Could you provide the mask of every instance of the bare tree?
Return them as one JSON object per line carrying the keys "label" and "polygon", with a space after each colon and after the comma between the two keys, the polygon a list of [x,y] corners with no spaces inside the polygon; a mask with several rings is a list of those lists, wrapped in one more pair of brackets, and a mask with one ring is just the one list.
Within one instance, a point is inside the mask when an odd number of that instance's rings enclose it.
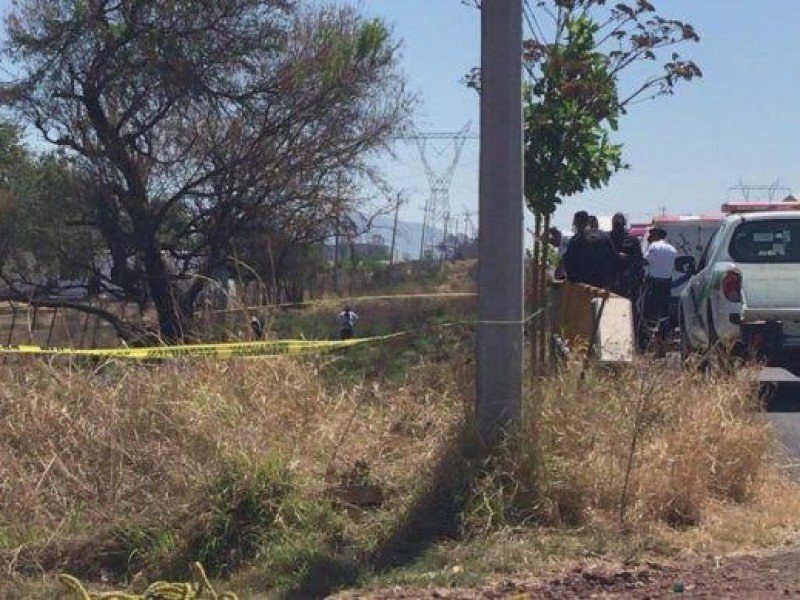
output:
{"label": "bare tree", "polygon": [[211,275],[229,260],[236,238],[260,227],[319,230],[318,223],[331,218],[341,200],[332,193],[337,173],[346,172],[351,179],[370,175],[369,158],[404,127],[412,103],[396,70],[396,48],[386,27],[378,20],[365,20],[352,8],[308,8],[289,0],[53,0],[20,0],[8,18],[6,51],[23,76],[3,83],[1,101],[38,129],[47,141],[66,150],[87,177],[81,216],[83,224],[101,233],[113,267],[96,271],[106,287],[151,300],[158,313],[161,335],[174,342],[190,333],[195,303]]}

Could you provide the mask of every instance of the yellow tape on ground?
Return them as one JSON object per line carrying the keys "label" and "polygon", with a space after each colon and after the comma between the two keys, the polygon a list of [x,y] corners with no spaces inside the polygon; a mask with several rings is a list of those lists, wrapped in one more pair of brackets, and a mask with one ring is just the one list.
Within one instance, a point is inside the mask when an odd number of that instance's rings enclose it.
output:
{"label": "yellow tape on ground", "polygon": [[62,574],[58,576],[58,580],[66,589],[70,596],[79,600],[97,600],[102,599],[113,600],[152,600],[157,599],[166,600],[170,599],[191,600],[209,599],[218,600],[238,600],[238,596],[232,592],[217,593],[208,579],[202,566],[198,561],[191,565],[192,575],[192,582],[175,582],[159,581],[152,584],[140,595],[123,592],[110,592],[90,593],[79,580],[69,574]]}
{"label": "yellow tape on ground", "polygon": [[138,360],[160,358],[214,358],[223,359],[245,357],[288,355],[299,355],[321,353],[390,339],[404,335],[408,332],[400,332],[394,334],[346,340],[284,340],[244,342],[147,347],[83,349],[29,345],[0,346],[0,354],[67,356],[80,356],[100,358],[118,358]]}

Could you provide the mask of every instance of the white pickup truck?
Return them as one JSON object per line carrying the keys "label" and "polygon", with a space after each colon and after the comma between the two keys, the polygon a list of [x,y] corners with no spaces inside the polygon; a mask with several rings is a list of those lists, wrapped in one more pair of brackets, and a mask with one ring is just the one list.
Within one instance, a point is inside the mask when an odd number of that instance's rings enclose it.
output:
{"label": "white pickup truck", "polygon": [[794,206],[781,206],[777,203],[768,210],[733,214],[726,217],[706,247],[696,267],[690,264],[685,268],[694,274],[680,295],[678,313],[681,336],[681,355],[686,357],[693,352],[719,348],[739,354],[755,353],[775,366],[780,366],[799,374],[797,358],[800,354],[800,211]]}

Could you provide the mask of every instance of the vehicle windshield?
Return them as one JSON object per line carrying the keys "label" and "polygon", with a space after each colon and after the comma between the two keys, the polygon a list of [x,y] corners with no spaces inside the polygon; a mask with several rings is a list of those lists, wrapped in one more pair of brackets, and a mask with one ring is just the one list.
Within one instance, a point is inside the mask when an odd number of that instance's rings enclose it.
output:
{"label": "vehicle windshield", "polygon": [[745,221],[736,228],[729,245],[729,253],[734,261],[744,263],[791,263],[800,262],[800,219],[776,219],[770,220]]}

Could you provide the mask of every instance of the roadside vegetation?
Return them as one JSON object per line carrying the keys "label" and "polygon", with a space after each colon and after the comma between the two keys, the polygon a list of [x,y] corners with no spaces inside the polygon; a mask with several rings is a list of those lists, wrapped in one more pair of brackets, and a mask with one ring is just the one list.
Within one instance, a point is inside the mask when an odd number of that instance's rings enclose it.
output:
{"label": "roadside vegetation", "polygon": [[[474,298],[408,299],[359,303],[358,335],[405,334],[336,354],[232,360],[95,361],[4,356],[0,369],[0,584],[3,598],[54,597],[59,573],[69,572],[96,589],[142,590],[155,579],[187,580],[192,561],[244,598],[276,594],[305,598],[356,588],[468,584],[507,575],[532,576],[576,559],[663,559],[779,545],[798,536],[800,493],[775,467],[773,443],[747,369],[726,379],[674,372],[654,363],[612,373],[570,363],[529,383],[520,429],[489,454],[472,431]],[[0,81],[0,103],[15,120],[0,122],[0,265],[9,344],[23,305],[49,310],[48,345],[59,308],[70,345],[65,309],[102,319],[126,343],[251,339],[263,323],[267,338],[333,338],[342,294],[418,292],[421,277],[376,280],[389,253],[358,258],[357,245],[373,219],[399,206],[376,165],[389,145],[409,132],[416,101],[407,88],[391,26],[338,3],[239,0],[156,3],[53,3],[18,0],[7,18],[4,49],[15,68]],[[540,240],[561,197],[604,185],[625,164],[611,134],[631,101],[673,93],[674,84],[702,76],[696,65],[674,53],[675,46],[699,40],[691,25],[661,16],[649,2],[577,0],[557,9],[551,38],[536,36],[525,43],[526,172],[538,187],[525,190]],[[424,276],[424,290],[458,291],[471,284],[467,273],[441,275],[433,270]],[[257,287],[260,304],[295,303],[280,310],[228,306],[230,283],[235,280],[247,305],[247,287]],[[618,73],[654,60],[660,68],[620,95]],[[22,133],[30,126],[49,144],[41,154],[26,147]],[[331,290],[337,298],[310,306],[302,301],[309,290]],[[118,300],[119,314],[78,298]],[[69,318],[89,341],[99,327]],[[35,309],[26,340],[35,342]],[[574,73],[594,74],[576,87]],[[477,70],[466,82],[480,88]]]}
{"label": "roadside vegetation", "polygon": [[[465,324],[418,329],[408,336],[348,352],[307,359],[284,357],[218,362],[194,360],[139,364],[115,362],[83,364],[9,358],[3,367],[0,497],[0,556],[4,598],[52,594],[57,573],[70,572],[98,588],[140,589],[156,579],[188,580],[188,563],[201,560],[210,575],[245,598],[279,592],[303,598],[355,587],[461,585],[509,575],[534,576],[574,559],[668,559],[779,545],[795,537],[800,523],[800,494],[777,470],[769,428],[760,418],[753,380],[746,369],[727,381],[668,371],[661,365],[646,365],[639,371],[602,372],[567,363],[557,374],[537,380],[526,395],[525,418],[518,435],[488,458],[472,432],[470,417],[473,395],[472,328]],[[457,320],[468,310],[451,301],[437,308],[440,320]],[[386,330],[397,326],[380,313]]]}

